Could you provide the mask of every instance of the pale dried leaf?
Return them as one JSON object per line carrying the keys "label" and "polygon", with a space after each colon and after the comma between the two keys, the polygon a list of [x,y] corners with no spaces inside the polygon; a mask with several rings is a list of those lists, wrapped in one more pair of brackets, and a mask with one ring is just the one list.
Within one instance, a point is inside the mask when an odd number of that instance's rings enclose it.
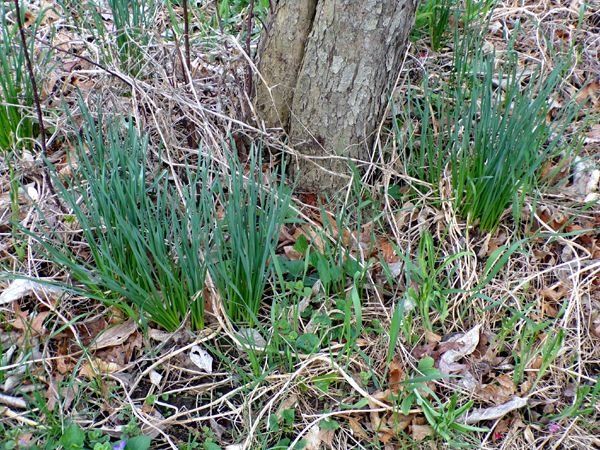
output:
{"label": "pale dried leaf", "polygon": [[[17,201],[19,205],[30,205],[39,199],[39,194],[34,183],[30,183],[17,189]],[[9,210],[11,209],[13,202],[11,192],[5,192],[0,195],[0,226],[8,223],[11,217]]]}
{"label": "pale dried leaf", "polygon": [[255,348],[263,348],[267,345],[266,341],[263,337],[259,331],[253,328],[240,328],[236,336],[240,341],[241,343],[249,346]]}
{"label": "pale dried leaf", "polygon": [[514,385],[511,377],[505,374],[503,374],[495,378],[494,383],[492,383],[482,386],[477,390],[477,394],[487,401],[494,403],[496,405],[504,404],[512,398],[514,394]]}
{"label": "pale dried leaf", "polygon": [[212,366],[213,360],[212,356],[204,349],[198,345],[194,345],[190,350],[189,357],[192,362],[195,366],[204,371],[211,374],[213,370]]}
{"label": "pale dried leaf", "polygon": [[31,294],[39,295],[45,298],[54,298],[63,293],[63,289],[44,283],[28,279],[15,279],[4,290],[0,296],[0,305],[7,304]]}
{"label": "pale dried leaf", "polygon": [[27,409],[27,404],[25,400],[19,397],[15,397],[3,394],[0,394],[0,404],[3,404],[13,408]]}
{"label": "pale dried leaf", "polygon": [[406,203],[403,208],[396,213],[394,217],[396,225],[398,229],[402,229],[407,223],[409,221],[414,209],[414,205],[411,203]]}
{"label": "pale dried leaf", "polygon": [[98,335],[95,341],[91,344],[90,349],[95,350],[116,346],[121,344],[127,340],[132,333],[136,331],[138,325],[132,320],[130,320],[110,328],[109,328]]}
{"label": "pale dried leaf", "polygon": [[280,418],[283,413],[283,411],[288,409],[292,409],[297,405],[298,401],[298,397],[294,394],[292,394],[282,401],[277,410],[276,415]]}
{"label": "pale dried leaf", "polygon": [[529,425],[524,429],[523,434],[523,435],[526,441],[532,446],[535,444],[536,440],[536,439],[530,426]]}
{"label": "pale dried leaf", "polygon": [[573,184],[577,193],[582,196],[586,196],[593,192],[597,192],[599,188],[600,178],[600,169],[595,168],[597,163],[590,159],[582,159],[576,156],[575,161],[575,165],[573,177]]}
{"label": "pale dried leaf", "polygon": [[481,325],[477,325],[469,331],[461,335],[454,336],[444,342],[454,342],[458,344],[447,351],[440,357],[439,368],[442,373],[448,374],[457,370],[462,370],[455,363],[462,358],[472,353],[478,345]]}
{"label": "pale dried leaf", "polygon": [[398,277],[403,271],[404,264],[400,259],[399,261],[391,263],[388,264],[388,267],[392,276],[394,277]]}
{"label": "pale dried leaf", "polygon": [[388,426],[393,430],[396,435],[400,433],[405,431],[413,421],[413,417],[410,415],[405,415],[398,412],[394,412],[393,414],[389,415],[388,420]]}
{"label": "pale dried leaf", "polygon": [[302,260],[304,257],[301,253],[296,250],[295,249],[293,245],[287,245],[283,247],[284,253],[288,259],[289,259],[293,261]]}
{"label": "pale dried leaf", "polygon": [[316,423],[309,430],[304,437],[305,444],[303,448],[305,450],[319,450],[321,442],[321,435],[319,427]]}
{"label": "pale dried leaf", "polygon": [[466,424],[471,424],[487,420],[495,420],[502,417],[510,412],[521,408],[527,405],[527,398],[515,397],[514,398],[503,404],[494,407],[486,408],[480,408],[472,410],[459,418],[459,421]]}
{"label": "pale dried leaf", "polygon": [[160,387],[163,376],[155,370],[151,370],[149,374],[149,376],[151,384],[156,385],[154,386]]}
{"label": "pale dried leaf", "polygon": [[50,311],[42,311],[35,316],[31,322],[31,330],[40,336],[46,334],[46,327],[44,326],[44,322],[50,313]]}
{"label": "pale dried leaf", "polygon": [[480,383],[470,371],[465,371],[462,375],[462,377],[458,380],[458,384],[464,389],[468,391],[472,391],[476,389],[479,385]]}
{"label": "pale dried leaf", "polygon": [[427,343],[432,344],[436,344],[440,342],[441,342],[442,338],[441,336],[433,332],[434,331],[425,330],[424,333]]}
{"label": "pale dried leaf", "polygon": [[592,126],[590,130],[587,134],[584,142],[587,144],[590,143],[599,143],[600,141],[600,124],[596,124]]}
{"label": "pale dried leaf", "polygon": [[333,444],[333,439],[335,434],[335,430],[328,429],[326,430],[322,430],[320,431],[320,435],[319,437],[322,443],[325,448],[332,448]]}

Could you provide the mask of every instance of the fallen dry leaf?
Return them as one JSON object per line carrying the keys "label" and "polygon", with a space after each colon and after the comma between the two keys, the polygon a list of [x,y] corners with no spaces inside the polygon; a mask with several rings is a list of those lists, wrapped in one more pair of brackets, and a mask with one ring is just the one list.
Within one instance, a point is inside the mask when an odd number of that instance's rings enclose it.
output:
{"label": "fallen dry leaf", "polygon": [[112,346],[104,348],[96,352],[96,356],[106,361],[110,361],[123,366],[131,362],[135,350],[136,350],[142,347],[142,335],[136,331],[121,345]]}
{"label": "fallen dry leaf", "polygon": [[586,135],[585,141],[583,141],[587,144],[588,143],[600,143],[600,124],[593,124],[591,128]]}
{"label": "fallen dry leaf", "polygon": [[436,344],[440,342],[441,342],[442,338],[441,336],[431,331],[425,329],[424,333],[427,343],[432,344]]}
{"label": "fallen dry leaf", "polygon": [[325,430],[321,429],[319,435],[319,437],[322,443],[325,448],[331,448],[333,445],[333,439],[335,434],[335,430],[331,429],[329,429]]}
{"label": "fallen dry leaf", "polygon": [[95,358],[95,357],[83,364],[79,372],[79,375],[87,378],[92,379],[101,374],[111,374],[116,372],[122,369],[121,366],[113,362],[107,362],[99,358]]}
{"label": "fallen dry leaf", "polygon": [[537,356],[531,360],[527,367],[530,370],[536,370],[540,368],[542,366],[544,359],[542,356]]}
{"label": "fallen dry leaf", "polygon": [[495,420],[502,417],[510,412],[523,407],[527,405],[527,398],[515,397],[514,398],[503,404],[494,407],[486,408],[478,408],[466,413],[458,419],[460,423],[473,424],[481,421],[490,420]]}
{"label": "fallen dry leaf", "polygon": [[588,84],[578,93],[576,97],[576,101],[581,104],[585,104],[589,101],[594,105],[596,109],[600,106],[600,81],[595,81]]}
{"label": "fallen dry leaf", "polygon": [[31,294],[42,296],[47,299],[50,298],[55,298],[63,293],[63,289],[49,284],[44,280],[38,281],[31,279],[15,279],[4,290],[0,296],[0,305],[10,303]]}
{"label": "fallen dry leaf", "polygon": [[365,432],[364,428],[360,425],[360,423],[357,418],[351,417],[348,420],[350,427],[357,437],[361,439],[369,440],[371,439],[369,435]]}
{"label": "fallen dry leaf", "polygon": [[504,419],[499,420],[493,430],[492,441],[495,442],[502,440],[508,432],[510,428],[511,420],[507,418],[502,418]]}
{"label": "fallen dry leaf", "polygon": [[590,159],[583,159],[579,157],[575,157],[575,166],[573,174],[573,184],[577,193],[584,197],[590,194],[598,191],[600,180],[600,169],[596,168],[597,164],[598,163]]}
{"label": "fallen dry leaf", "polygon": [[523,431],[523,435],[525,439],[530,445],[530,446],[534,446],[536,439],[532,430],[530,426],[528,424]]}
{"label": "fallen dry leaf", "polygon": [[204,349],[200,345],[195,345],[190,349],[189,356],[192,363],[201,370],[207,373],[212,373],[213,357]]}
{"label": "fallen dry leaf", "polygon": [[413,421],[414,417],[411,415],[404,415],[396,411],[389,415],[388,422],[388,426],[393,430],[396,435],[406,430]]}
{"label": "fallen dry leaf", "polygon": [[161,387],[161,384],[163,377],[161,374],[154,370],[151,370],[149,374],[150,383],[158,387]]}
{"label": "fallen dry leaf", "polygon": [[380,256],[382,256],[386,263],[391,264],[396,263],[400,261],[400,257],[396,253],[395,247],[392,242],[384,238],[379,238],[377,245],[377,250]]}
{"label": "fallen dry leaf", "polygon": [[[34,183],[30,183],[17,189],[17,202],[19,206],[30,205],[39,200],[39,194]],[[0,225],[4,225],[8,224],[10,220],[14,218],[12,213],[13,201],[11,192],[5,192],[0,195]],[[19,220],[22,218],[20,215]]]}
{"label": "fallen dry leaf", "polygon": [[92,350],[96,350],[119,345],[125,342],[129,337],[132,334],[136,331],[137,325],[134,321],[130,320],[107,329],[98,335],[95,341],[91,344],[90,349]]}
{"label": "fallen dry leaf", "polygon": [[494,379],[492,383],[481,386],[475,392],[485,400],[498,405],[505,403],[513,397],[515,391],[512,377],[506,374],[502,374]]}
{"label": "fallen dry leaf", "polygon": [[31,322],[31,330],[35,333],[41,336],[42,335],[46,334],[46,329],[44,325],[44,322],[50,313],[50,311],[42,311],[35,316]]}
{"label": "fallen dry leaf", "polygon": [[314,424],[304,436],[304,440],[305,444],[303,448],[305,450],[319,450],[321,443],[321,434],[318,424]]}
{"label": "fallen dry leaf", "polygon": [[301,260],[305,257],[300,252],[296,251],[293,245],[287,245],[283,247],[284,254],[285,254],[287,258],[293,261]]}
{"label": "fallen dry leaf", "polygon": [[477,325],[464,334],[453,336],[445,342],[458,344],[458,346],[450,349],[440,356],[439,367],[442,374],[449,374],[453,372],[462,371],[464,367],[456,363],[463,357],[472,354],[479,342],[480,332],[481,325]]}
{"label": "fallen dry leaf", "polygon": [[405,378],[405,373],[402,366],[397,358],[394,358],[390,364],[389,370],[388,381],[391,390],[394,394],[398,394],[401,390],[402,382]]}
{"label": "fallen dry leaf", "polygon": [[417,441],[421,441],[428,437],[434,436],[433,429],[428,425],[421,425],[413,424],[411,427],[411,437]]}

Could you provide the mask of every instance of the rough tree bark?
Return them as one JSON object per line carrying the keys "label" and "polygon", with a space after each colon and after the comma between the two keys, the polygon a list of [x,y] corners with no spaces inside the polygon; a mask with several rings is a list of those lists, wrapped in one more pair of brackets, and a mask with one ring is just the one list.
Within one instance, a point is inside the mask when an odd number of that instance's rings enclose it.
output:
{"label": "rough tree bark", "polygon": [[292,175],[299,180],[299,188],[303,190],[332,192],[347,184],[348,159],[369,160],[369,149],[400,68],[407,40],[414,18],[417,0],[279,0],[269,25],[264,34],[260,54],[259,71],[262,77],[257,84],[255,103],[258,114],[268,127],[282,127],[288,131],[290,144],[308,159],[302,158],[292,164]]}

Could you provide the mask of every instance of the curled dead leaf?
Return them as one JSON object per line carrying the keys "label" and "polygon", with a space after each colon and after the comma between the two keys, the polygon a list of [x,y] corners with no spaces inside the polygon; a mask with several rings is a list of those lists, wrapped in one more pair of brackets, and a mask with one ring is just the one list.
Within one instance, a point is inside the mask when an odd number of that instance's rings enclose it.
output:
{"label": "curled dead leaf", "polygon": [[116,372],[122,369],[121,366],[113,362],[108,362],[103,360],[99,358],[93,358],[90,360],[83,364],[79,372],[80,375],[89,379],[92,379],[101,374],[111,374]]}
{"label": "curled dead leaf", "polygon": [[463,370],[456,363],[462,358],[473,353],[479,343],[480,331],[481,325],[477,325],[464,334],[453,336],[445,342],[450,343],[456,343],[457,345],[444,353],[440,358],[439,365],[440,370],[444,375]]}

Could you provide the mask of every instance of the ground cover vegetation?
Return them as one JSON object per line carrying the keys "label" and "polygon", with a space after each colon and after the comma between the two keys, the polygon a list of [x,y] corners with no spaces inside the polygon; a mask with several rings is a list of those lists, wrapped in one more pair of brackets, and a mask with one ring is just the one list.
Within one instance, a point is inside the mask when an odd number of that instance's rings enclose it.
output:
{"label": "ground cover vegetation", "polygon": [[268,22],[270,1],[58,0],[0,4],[0,449],[202,449],[589,448],[600,447],[599,369],[600,353],[600,64],[600,16],[593,2],[430,0],[421,2],[406,57],[373,148],[372,160],[359,162],[347,189],[336,197],[296,191],[285,167],[297,156],[280,129],[263,129],[254,115],[250,80],[261,83],[255,70],[261,30]]}

